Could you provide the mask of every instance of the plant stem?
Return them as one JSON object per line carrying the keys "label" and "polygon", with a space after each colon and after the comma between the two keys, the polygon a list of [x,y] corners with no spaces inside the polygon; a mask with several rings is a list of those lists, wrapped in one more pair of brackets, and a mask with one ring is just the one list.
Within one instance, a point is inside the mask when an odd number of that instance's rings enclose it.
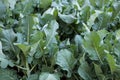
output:
{"label": "plant stem", "polygon": [[98,52],[96,47],[94,47],[98,57],[102,65],[103,63],[99,55],[99,52]]}
{"label": "plant stem", "polygon": [[35,67],[37,64],[35,65],[31,68],[30,72],[32,72],[32,71]]}
{"label": "plant stem", "polygon": [[26,64],[27,74],[28,78],[30,74],[30,70],[28,62],[26,60]]}
{"label": "plant stem", "polygon": [[23,70],[27,70],[27,69],[17,65],[15,66]]}
{"label": "plant stem", "polygon": [[73,72],[73,76],[74,76],[76,80],[79,80],[75,74]]}
{"label": "plant stem", "polygon": [[45,56],[43,56],[43,58],[45,62],[45,63],[47,67],[47,62],[45,58]]}

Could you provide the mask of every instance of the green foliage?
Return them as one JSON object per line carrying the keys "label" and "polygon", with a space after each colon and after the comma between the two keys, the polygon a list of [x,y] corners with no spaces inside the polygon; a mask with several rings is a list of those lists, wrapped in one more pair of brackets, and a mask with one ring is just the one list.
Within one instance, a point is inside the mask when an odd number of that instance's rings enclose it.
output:
{"label": "green foliage", "polygon": [[59,75],[47,73],[43,72],[45,73],[41,73],[39,77],[39,80],[60,80],[58,76]]}
{"label": "green foliage", "polygon": [[51,5],[52,1],[53,0],[40,0],[40,8],[46,8]]}
{"label": "green foliage", "polygon": [[18,75],[16,73],[16,71],[7,69],[0,69],[0,79],[5,80],[17,80],[17,77],[18,77],[20,76],[16,76]]}
{"label": "green foliage", "polygon": [[120,78],[120,0],[0,0],[0,80],[119,80]]}
{"label": "green foliage", "polygon": [[82,58],[81,56],[80,63],[81,63],[78,69],[78,74],[85,80],[92,80],[91,76],[92,78],[91,74],[92,76],[91,71],[91,70],[88,64],[85,60],[84,55]]}
{"label": "green foliage", "polygon": [[75,60],[74,56],[71,52],[66,49],[62,49],[64,50],[60,50],[57,54],[57,58],[56,56],[57,60],[56,58],[56,64],[57,64],[64,70],[68,71],[68,72],[67,76],[70,77],[72,72],[72,70],[76,61]]}

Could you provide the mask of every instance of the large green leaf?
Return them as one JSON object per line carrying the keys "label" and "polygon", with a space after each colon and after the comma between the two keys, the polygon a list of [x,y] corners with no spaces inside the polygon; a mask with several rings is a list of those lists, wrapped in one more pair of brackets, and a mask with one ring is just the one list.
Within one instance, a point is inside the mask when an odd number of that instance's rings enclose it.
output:
{"label": "large green leaf", "polygon": [[74,41],[75,39],[75,43],[77,47],[77,50],[80,51],[81,50],[82,52],[82,46],[83,40],[81,36],[80,35],[76,35]]}
{"label": "large green leaf", "polygon": [[117,62],[120,63],[120,44],[118,43],[116,43],[114,47],[114,51],[118,59]]}
{"label": "large green leaf", "polygon": [[39,75],[37,74],[34,74],[30,75],[31,76],[27,79],[30,80],[38,80],[39,79]]}
{"label": "large green leaf", "polygon": [[116,31],[116,39],[119,40],[120,40],[120,29]]}
{"label": "large green leaf", "polygon": [[58,23],[54,20],[53,20],[47,25],[49,26],[45,27],[44,31],[46,36],[46,40],[47,42],[45,47],[49,47],[50,46],[54,43],[57,43],[56,37],[57,33],[58,32],[56,32],[59,27]]}
{"label": "large green leaf", "polygon": [[3,53],[2,48],[2,44],[0,40],[0,64],[1,68],[6,68],[9,64],[9,66],[13,67],[14,65],[12,61],[7,59],[7,56]]}
{"label": "large green leaf", "polygon": [[3,0],[4,4],[8,7],[6,8],[10,8],[12,11],[15,7],[15,5],[17,0]]}
{"label": "large green leaf", "polygon": [[105,38],[108,33],[108,31],[104,29],[102,30],[100,30],[97,32],[101,39],[101,41]]}
{"label": "large green leaf", "polygon": [[46,8],[51,5],[52,1],[53,0],[40,0],[40,8]]}
{"label": "large green leaf", "polygon": [[36,42],[35,44],[31,45],[31,47],[29,55],[32,56],[34,55],[37,50],[37,49],[39,45],[40,41]]}
{"label": "large green leaf", "polygon": [[80,35],[76,35],[75,38],[75,42],[77,46],[82,44],[83,40],[81,36]]}
{"label": "large green leaf", "polygon": [[[21,11],[22,11],[23,15],[25,14],[26,15],[26,14],[30,14],[33,11],[33,8],[32,8],[33,7],[33,1],[32,0],[24,0],[24,1],[22,1],[22,6],[21,6],[21,4],[20,5],[21,7],[22,7],[21,9],[22,9]],[[22,6],[24,6],[23,8]],[[29,17],[30,17],[30,16]]]}
{"label": "large green leaf", "polygon": [[87,7],[83,7],[81,11],[81,15],[82,21],[86,22],[86,20],[87,22],[90,16],[90,6],[85,6]]}
{"label": "large green leaf", "polygon": [[49,9],[45,11],[41,17],[44,22],[45,23],[52,20],[56,19],[58,13],[57,9],[53,8],[49,8]]}
{"label": "large green leaf", "polygon": [[102,60],[104,58],[103,55],[105,55],[104,52],[104,46],[101,46],[100,41],[101,43],[100,36],[96,33],[98,32],[92,32],[90,33],[85,35],[84,39],[85,39],[83,43],[83,46],[85,50],[89,55],[89,57],[93,60],[98,60],[102,63],[103,63]]}
{"label": "large green leaf", "polygon": [[5,4],[1,1],[0,2],[0,16],[1,14],[0,19],[4,17],[5,17],[6,8]]}
{"label": "large green leaf", "polygon": [[44,72],[40,74],[39,79],[40,80],[60,80],[59,76],[55,74],[53,74],[46,72]]}
{"label": "large green leaf", "polygon": [[18,80],[18,78],[17,74],[15,70],[3,69],[0,68],[0,79],[3,80]]}
{"label": "large green leaf", "polygon": [[111,73],[113,74],[116,69],[117,69],[116,64],[114,57],[110,54],[108,52],[107,56],[107,60],[110,67]]}
{"label": "large green leaf", "polygon": [[30,40],[30,44],[33,44],[39,41],[39,40],[43,41],[44,37],[44,35],[42,31],[35,31],[32,35],[31,33]]}
{"label": "large green leaf", "polygon": [[9,2],[10,8],[13,9],[14,9],[15,5],[17,0],[8,0]]}
{"label": "large green leaf", "polygon": [[96,10],[94,14],[91,15],[87,22],[87,23],[91,28],[93,24],[94,24],[95,20],[99,15],[100,14],[103,12],[101,11]]}
{"label": "large green leaf", "polygon": [[24,32],[26,36],[26,39],[29,44],[30,40],[30,36],[33,32],[32,33],[34,22],[34,18],[31,14],[31,16],[28,16],[24,19],[23,20],[24,27],[22,28],[25,29]]}
{"label": "large green leaf", "polygon": [[2,44],[0,40],[0,54],[4,59],[5,57],[5,56],[2,50]]}
{"label": "large green leaf", "polygon": [[114,10],[113,13],[113,18],[117,15],[119,14],[120,10],[120,2],[114,2],[113,5]]}
{"label": "large green leaf", "polygon": [[16,35],[14,31],[12,30],[14,29],[8,29],[6,30],[2,30],[1,35],[0,33],[1,37],[1,40],[3,44],[3,49],[6,50],[11,50],[15,52],[15,48],[13,44],[14,40],[15,42]]}
{"label": "large green leaf", "polygon": [[66,23],[70,24],[74,22],[75,22],[76,18],[71,14],[67,15],[58,13],[60,14],[58,15],[60,18],[62,20]]}
{"label": "large green leaf", "polygon": [[74,57],[73,52],[72,54],[69,50],[65,49],[62,49],[64,50],[60,50],[57,54],[56,60],[56,64],[57,64],[64,70],[68,71],[68,72],[67,76],[70,77],[71,75],[72,70],[74,67],[74,65],[76,61]]}
{"label": "large green leaf", "polygon": [[21,52],[23,52],[25,57],[27,57],[27,56],[30,51],[30,46],[26,44],[16,43],[13,44],[17,46],[23,51]]}
{"label": "large green leaf", "polygon": [[6,68],[8,64],[8,60],[5,59],[6,57],[3,52],[2,49],[2,44],[0,40],[0,65],[2,68]]}
{"label": "large green leaf", "polygon": [[110,12],[103,12],[105,13],[101,13],[98,17],[99,21],[97,24],[98,29],[102,29],[107,27],[109,25],[111,17],[112,17],[112,13]]}
{"label": "large green leaf", "polygon": [[98,79],[103,80],[105,79],[105,76],[104,76],[101,68],[100,65],[98,65],[94,63],[95,72],[98,78]]}
{"label": "large green leaf", "polygon": [[91,76],[92,74],[91,75],[91,70],[87,62],[85,61],[84,56],[80,59],[80,64],[82,65],[79,66],[78,73],[84,80],[92,80]]}

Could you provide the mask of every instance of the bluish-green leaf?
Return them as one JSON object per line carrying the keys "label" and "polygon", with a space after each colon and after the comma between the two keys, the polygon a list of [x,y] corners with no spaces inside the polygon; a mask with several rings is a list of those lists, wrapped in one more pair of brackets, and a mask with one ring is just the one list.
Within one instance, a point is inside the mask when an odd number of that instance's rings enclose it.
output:
{"label": "bluish-green leaf", "polygon": [[80,60],[80,64],[81,64],[78,69],[78,74],[85,80],[92,80],[91,76],[92,74],[91,75],[91,71],[90,67],[86,61],[85,62],[84,55]]}
{"label": "bluish-green leaf", "polygon": [[108,33],[108,31],[103,29],[104,30],[100,30],[97,32],[101,39],[102,41]]}
{"label": "bluish-green leaf", "polygon": [[30,75],[31,76],[27,79],[30,80],[39,80],[39,76],[38,75],[40,74],[36,73],[38,74],[34,74]]}
{"label": "bluish-green leaf", "polygon": [[50,8],[44,12],[41,18],[42,18],[42,19],[45,23],[52,20],[56,19],[56,18],[58,14],[58,13],[57,9],[53,8]]}
{"label": "bluish-green leaf", "polygon": [[88,26],[92,27],[93,23],[94,25],[95,20],[99,15],[100,14],[103,12],[101,11],[96,10],[94,14],[91,15],[87,22]]}
{"label": "bluish-green leaf", "polygon": [[85,50],[89,55],[89,57],[93,60],[98,60],[102,63],[103,63],[102,60],[104,57],[101,56],[105,55],[104,52],[104,46],[101,46],[100,42],[101,42],[100,36],[97,34],[98,33],[94,31],[94,32],[89,33],[85,35],[84,39],[85,39],[83,42],[83,46]]}
{"label": "bluish-green leaf", "polygon": [[112,74],[114,73],[114,72],[117,68],[116,67],[116,63],[114,58],[111,54],[107,53],[107,60]]}
{"label": "bluish-green leaf", "polygon": [[12,11],[15,7],[15,5],[17,0],[5,0],[3,1],[4,3],[7,7],[8,9],[9,7]]}
{"label": "bluish-green leaf", "polygon": [[70,77],[71,77],[71,73],[73,68],[74,68],[74,65],[76,61],[74,57],[73,53],[72,53],[68,50],[66,49],[62,49],[64,50],[60,50],[57,54],[56,60],[56,64],[58,64],[62,69],[67,71],[68,72],[67,76]]}
{"label": "bluish-green leaf", "polygon": [[53,0],[40,0],[40,8],[46,8],[51,5],[52,1]]}
{"label": "bluish-green leaf", "polygon": [[16,43],[13,44],[17,46],[18,46],[23,52],[25,56],[26,58],[30,50],[30,46],[26,44]]}
{"label": "bluish-green leaf", "polygon": [[8,50],[13,50],[15,53],[15,48],[13,44],[14,40],[15,42],[16,35],[14,31],[12,30],[14,29],[9,29],[3,30],[2,28],[2,31],[0,35],[1,35],[1,41],[3,44],[3,49]]}
{"label": "bluish-green leaf", "polygon": [[101,68],[100,65],[98,65],[94,63],[94,67],[96,75],[97,75],[98,79],[103,80],[105,79],[105,76],[104,76]]}
{"label": "bluish-green leaf", "polygon": [[57,33],[57,29],[59,28],[59,24],[54,20],[52,20],[44,30],[46,36],[47,42],[45,47],[47,47],[52,44],[55,43],[57,43],[56,37]]}
{"label": "bluish-green leaf", "polygon": [[4,17],[5,17],[6,8],[5,4],[1,1],[0,2],[0,16],[1,14],[0,19]]}
{"label": "bluish-green leaf", "polygon": [[120,40],[120,29],[116,31],[116,39],[119,40]]}
{"label": "bluish-green leaf", "polygon": [[0,64],[1,68],[6,68],[8,66],[9,62],[6,58],[7,58],[3,52],[2,49],[2,44],[0,40]]}
{"label": "bluish-green leaf", "polygon": [[64,21],[66,23],[70,24],[74,22],[75,22],[76,18],[71,14],[67,15],[58,13],[60,14],[58,15],[62,21]]}
{"label": "bluish-green leaf", "polygon": [[60,80],[59,76],[55,74],[53,74],[46,72],[44,72],[40,74],[39,79],[40,80]]}
{"label": "bluish-green leaf", "polygon": [[31,45],[31,47],[29,55],[33,57],[33,56],[37,50],[37,49],[39,45],[40,41],[36,42],[35,44]]}
{"label": "bluish-green leaf", "polygon": [[0,68],[0,79],[3,80],[18,80],[18,78],[17,74],[15,70],[3,69]]}

